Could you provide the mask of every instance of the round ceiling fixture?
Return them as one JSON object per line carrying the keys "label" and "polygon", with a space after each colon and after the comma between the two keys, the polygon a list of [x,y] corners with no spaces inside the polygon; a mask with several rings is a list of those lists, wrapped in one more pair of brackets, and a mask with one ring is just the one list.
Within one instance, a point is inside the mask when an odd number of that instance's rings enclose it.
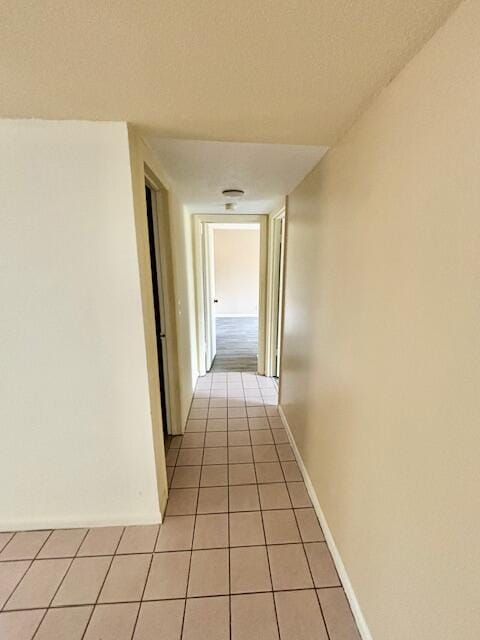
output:
{"label": "round ceiling fixture", "polygon": [[238,198],[242,197],[245,193],[243,189],[236,189],[230,188],[222,191],[222,194],[227,197],[232,198]]}

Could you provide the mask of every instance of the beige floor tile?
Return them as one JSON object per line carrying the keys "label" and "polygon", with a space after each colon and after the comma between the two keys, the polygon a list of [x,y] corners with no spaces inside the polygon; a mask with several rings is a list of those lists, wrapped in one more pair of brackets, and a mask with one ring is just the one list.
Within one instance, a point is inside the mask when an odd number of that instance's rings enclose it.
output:
{"label": "beige floor tile", "polygon": [[81,607],[64,607],[56,609],[49,609],[46,614],[35,636],[35,640],[81,640],[89,620],[93,607],[91,606],[83,606]]}
{"label": "beige floor tile", "polygon": [[98,557],[92,557],[78,558],[74,559],[60,587],[53,600],[53,605],[58,606],[72,605],[93,604],[95,603],[111,563],[112,558],[108,556],[102,556]]}
{"label": "beige floor tile", "polygon": [[183,436],[173,436],[170,443],[170,448],[176,449],[174,448],[180,448],[183,438]]}
{"label": "beige floor tile", "polygon": [[192,406],[189,413],[189,420],[203,420],[207,418],[208,414],[208,401],[206,405],[200,406]]}
{"label": "beige floor tile", "polygon": [[219,514],[197,515],[195,525],[195,530],[193,544],[193,549],[202,549],[223,548],[228,547],[229,538],[228,521],[228,514],[223,513]]}
{"label": "beige floor tile", "polygon": [[271,417],[275,417],[279,416],[279,411],[277,407],[275,406],[267,406],[265,407],[267,415],[267,416]]}
{"label": "beige floor tile", "polygon": [[297,463],[294,461],[282,461],[281,464],[285,478],[286,482],[303,481],[303,478]]}
{"label": "beige floor tile", "polygon": [[248,418],[249,428],[251,430],[261,430],[268,429],[270,426],[267,418],[265,417],[254,417],[252,418]]}
{"label": "beige floor tile", "polygon": [[208,466],[203,466],[202,469],[200,482],[200,486],[203,487],[228,486],[228,469],[227,465],[210,465]]}
{"label": "beige floor tile", "polygon": [[256,479],[254,465],[251,463],[244,464],[229,464],[229,484],[233,485],[256,484]]}
{"label": "beige floor tile", "polygon": [[115,552],[124,529],[123,527],[98,527],[89,530],[78,552],[78,556],[111,555]]}
{"label": "beige floor tile", "polygon": [[272,581],[274,590],[281,590],[296,589],[313,588],[312,580],[303,548],[301,544],[283,544],[268,547],[268,553],[270,565]]}
{"label": "beige floor tile", "polygon": [[137,601],[141,600],[142,595],[151,561],[151,554],[131,554],[133,555],[115,556],[102,589],[99,599],[99,603],[107,603]]}
{"label": "beige floor tile", "polygon": [[229,640],[230,636],[230,613],[229,600],[228,596],[218,596],[214,597],[187,599],[186,603],[184,627],[182,640],[224,640]]}
{"label": "beige floor tile", "polygon": [[208,409],[209,404],[209,400],[207,399],[197,399],[192,401],[191,408],[193,409],[202,408],[206,408]]}
{"label": "beige floor tile", "polygon": [[188,489],[170,489],[166,512],[167,516],[195,514],[198,495],[198,488],[190,488]]}
{"label": "beige floor tile", "polygon": [[185,433],[182,439],[181,448],[201,448],[204,446],[205,434],[203,431],[198,433]]}
{"label": "beige floor tile", "polygon": [[226,408],[227,406],[227,401],[226,397],[212,397],[210,400],[210,407],[215,407]]}
{"label": "beige floor tile", "polygon": [[206,429],[206,423],[207,423],[206,419],[195,419],[189,418],[186,424],[185,431],[187,433],[195,433],[204,432]]}
{"label": "beige floor tile", "polygon": [[1,609],[11,594],[26,572],[30,565],[30,561],[26,560],[24,561],[16,561],[0,563],[0,609]]}
{"label": "beige floor tile", "polygon": [[193,537],[193,533],[195,518],[192,514],[187,516],[170,516],[166,517],[160,528],[155,551],[174,551],[187,550],[191,549]]}
{"label": "beige floor tile", "polygon": [[243,593],[267,591],[272,590],[268,560],[266,549],[263,545],[253,547],[239,547],[230,549],[230,564],[231,586],[231,593]]}
{"label": "beige floor tile", "polygon": [[200,476],[201,466],[177,466],[175,470],[172,482],[172,489],[180,489],[198,487],[200,482]]}
{"label": "beige floor tile", "polygon": [[312,507],[310,499],[304,482],[289,482],[287,484],[290,497],[294,508],[303,508]]}
{"label": "beige floor tile", "polygon": [[51,531],[29,531],[16,533],[6,545],[0,554],[0,560],[25,560],[35,558],[42,546],[50,535]]}
{"label": "beige floor tile", "polygon": [[306,590],[304,591],[287,591],[274,594],[278,621],[282,640],[328,640],[327,634],[316,595],[313,590]]}
{"label": "beige floor tile", "polygon": [[190,559],[190,552],[186,551],[168,552],[155,554],[153,558],[144,595],[144,600],[156,600],[180,598],[185,597],[186,593],[188,574]]}
{"label": "beige floor tile", "polygon": [[273,597],[272,593],[259,593],[257,594],[233,595],[231,599],[231,612],[232,640],[279,640],[278,630]]}
{"label": "beige floor tile", "polygon": [[35,610],[10,612],[0,613],[0,638],[7,640],[31,640],[45,612],[44,608]]}
{"label": "beige floor tile", "polygon": [[272,484],[262,484],[258,486],[260,498],[261,508],[265,510],[284,509],[291,509],[291,504],[289,494],[285,483],[274,483]]}
{"label": "beige floor tile", "polygon": [[253,445],[269,445],[273,444],[273,440],[272,433],[268,428],[264,430],[255,430],[250,432],[251,437],[251,441]]}
{"label": "beige floor tile", "polygon": [[227,410],[226,408],[214,407],[209,408],[208,417],[210,419],[226,419],[227,417]]}
{"label": "beige floor tile", "polygon": [[286,509],[282,510],[264,511],[262,512],[267,544],[279,544],[300,542],[300,536],[296,522],[294,511],[291,509]]}
{"label": "beige floor tile", "polygon": [[258,496],[257,485],[235,485],[229,487],[229,512],[256,511],[260,509],[260,505]]}
{"label": "beige floor tile", "polygon": [[218,418],[216,419],[208,419],[207,424],[207,432],[227,432],[227,418]]}
{"label": "beige floor tile", "polygon": [[276,447],[279,459],[282,461],[288,461],[295,460],[295,456],[292,448],[290,444],[277,444]]}
{"label": "beige floor tile", "polygon": [[324,536],[313,508],[303,508],[301,509],[295,509],[295,513],[301,537],[304,542],[317,542],[324,541]]}
{"label": "beige floor tile", "polygon": [[265,539],[263,530],[261,512],[259,511],[247,512],[230,513],[230,546],[234,547],[238,546],[265,545]]}
{"label": "beige floor tile", "polygon": [[7,544],[13,537],[14,533],[12,532],[0,532],[0,553]]}
{"label": "beige floor tile", "polygon": [[170,447],[166,455],[166,466],[168,467],[174,467],[178,459],[179,449]]}
{"label": "beige floor tile", "polygon": [[165,600],[167,601],[149,602],[143,602],[141,605],[133,640],[180,640],[181,636],[185,600]]}
{"label": "beige floor tile", "polygon": [[233,406],[228,408],[228,419],[246,418],[247,416],[246,410],[244,406],[235,407]]}
{"label": "beige floor tile", "polygon": [[210,448],[205,448],[203,458],[203,465],[227,464],[228,460],[228,451],[227,447],[214,447]]}
{"label": "beige floor tile", "polygon": [[340,586],[340,582],[331,556],[327,546],[325,542],[305,543],[305,550],[310,568],[312,573],[315,585],[318,588],[325,587]]}
{"label": "beige floor tile", "polygon": [[255,467],[258,483],[267,483],[284,482],[284,476],[279,462],[273,462],[271,463],[256,463]]}
{"label": "beige floor tile", "polygon": [[132,635],[139,607],[139,603],[124,603],[120,604],[105,604],[96,606],[86,632],[84,636],[84,640],[130,640]]}
{"label": "beige floor tile", "polygon": [[288,435],[285,429],[272,429],[273,439],[276,444],[285,444],[289,443],[289,440]]}
{"label": "beige floor tile", "polygon": [[208,432],[205,437],[205,447],[227,447],[227,432]]}
{"label": "beige floor tile", "polygon": [[228,447],[241,446],[248,446],[251,444],[250,435],[250,431],[238,431],[232,430],[228,432]]}
{"label": "beige floor tile", "polygon": [[320,589],[317,591],[327,628],[330,640],[360,640],[360,636],[345,594],[342,588],[338,588]]}
{"label": "beige floor tile", "polygon": [[252,447],[253,449],[253,453],[254,459],[256,463],[269,462],[274,462],[278,461],[277,453],[274,445],[256,445]]}
{"label": "beige floor tile", "polygon": [[262,417],[266,416],[265,408],[262,406],[258,406],[256,407],[248,407],[247,410],[247,416],[250,417]]}
{"label": "beige floor tile", "polygon": [[214,549],[216,550],[198,551],[193,551],[192,554],[188,592],[188,597],[197,596],[224,595],[229,593],[229,566],[228,549]]}
{"label": "beige floor tile", "polygon": [[54,531],[41,549],[37,557],[38,559],[45,558],[51,558],[74,557],[87,532],[87,529],[60,529]]}
{"label": "beige floor tile", "polygon": [[172,478],[173,480],[174,467],[168,467],[167,465],[166,469],[167,475],[167,480],[168,486],[170,489]]}
{"label": "beige floor tile", "polygon": [[47,607],[50,603],[71,562],[71,559],[46,559],[34,561],[4,607],[7,610]]}
{"label": "beige floor tile", "polygon": [[205,488],[200,488],[197,512],[197,514],[222,513],[228,512],[228,487],[207,487]]}
{"label": "beige floor tile", "polygon": [[153,552],[159,529],[159,525],[141,525],[137,526],[128,526],[126,527],[117,551],[118,554],[137,553],[149,553]]}
{"label": "beige floor tile", "polygon": [[246,417],[244,418],[228,418],[228,430],[233,432],[234,431],[244,431],[248,430],[248,421]]}
{"label": "beige floor tile", "polygon": [[[235,446],[233,447],[229,447],[228,453],[229,463],[244,463],[253,462],[252,450],[251,446]],[[237,433],[242,433],[241,431]]]}
{"label": "beige floor tile", "polygon": [[186,448],[180,450],[176,463],[177,467],[184,466],[197,466],[202,464],[204,449],[202,448]]}

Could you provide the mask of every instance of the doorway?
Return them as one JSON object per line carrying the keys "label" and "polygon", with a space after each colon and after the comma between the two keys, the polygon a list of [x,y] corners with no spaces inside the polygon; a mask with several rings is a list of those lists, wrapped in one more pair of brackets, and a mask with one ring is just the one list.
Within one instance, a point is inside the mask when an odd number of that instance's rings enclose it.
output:
{"label": "doorway", "polygon": [[170,419],[168,391],[167,355],[165,309],[162,284],[160,245],[157,211],[157,200],[156,193],[147,182],[145,190],[147,221],[152,287],[158,365],[160,398],[164,439],[167,443],[169,431]]}

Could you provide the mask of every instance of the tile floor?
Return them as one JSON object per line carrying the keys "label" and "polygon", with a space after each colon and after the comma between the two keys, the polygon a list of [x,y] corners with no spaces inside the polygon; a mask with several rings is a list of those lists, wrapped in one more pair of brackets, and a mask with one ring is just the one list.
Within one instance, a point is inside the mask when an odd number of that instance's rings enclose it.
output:
{"label": "tile floor", "polygon": [[272,380],[247,373],[215,373],[199,379],[185,436],[173,438],[167,455],[168,473],[171,488],[166,517],[162,525],[0,533],[0,639],[5,640],[229,640],[359,640],[359,635],[278,413],[276,389]]}

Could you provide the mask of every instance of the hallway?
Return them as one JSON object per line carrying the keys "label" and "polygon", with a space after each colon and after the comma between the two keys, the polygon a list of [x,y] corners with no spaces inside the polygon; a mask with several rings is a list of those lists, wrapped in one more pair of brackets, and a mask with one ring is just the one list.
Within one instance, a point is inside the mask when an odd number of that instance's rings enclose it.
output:
{"label": "hallway", "polygon": [[0,535],[0,636],[15,640],[52,640],[56,638],[98,640],[357,640],[355,625],[278,412],[276,388],[270,379],[247,373],[218,373],[199,378],[185,435],[174,438],[167,455],[170,494],[165,522],[160,525],[41,531]]}
{"label": "hallway", "polygon": [[216,331],[217,351],[212,368],[212,372],[224,372],[228,371],[247,372],[257,372],[258,336],[258,318],[254,317],[216,317]]}

